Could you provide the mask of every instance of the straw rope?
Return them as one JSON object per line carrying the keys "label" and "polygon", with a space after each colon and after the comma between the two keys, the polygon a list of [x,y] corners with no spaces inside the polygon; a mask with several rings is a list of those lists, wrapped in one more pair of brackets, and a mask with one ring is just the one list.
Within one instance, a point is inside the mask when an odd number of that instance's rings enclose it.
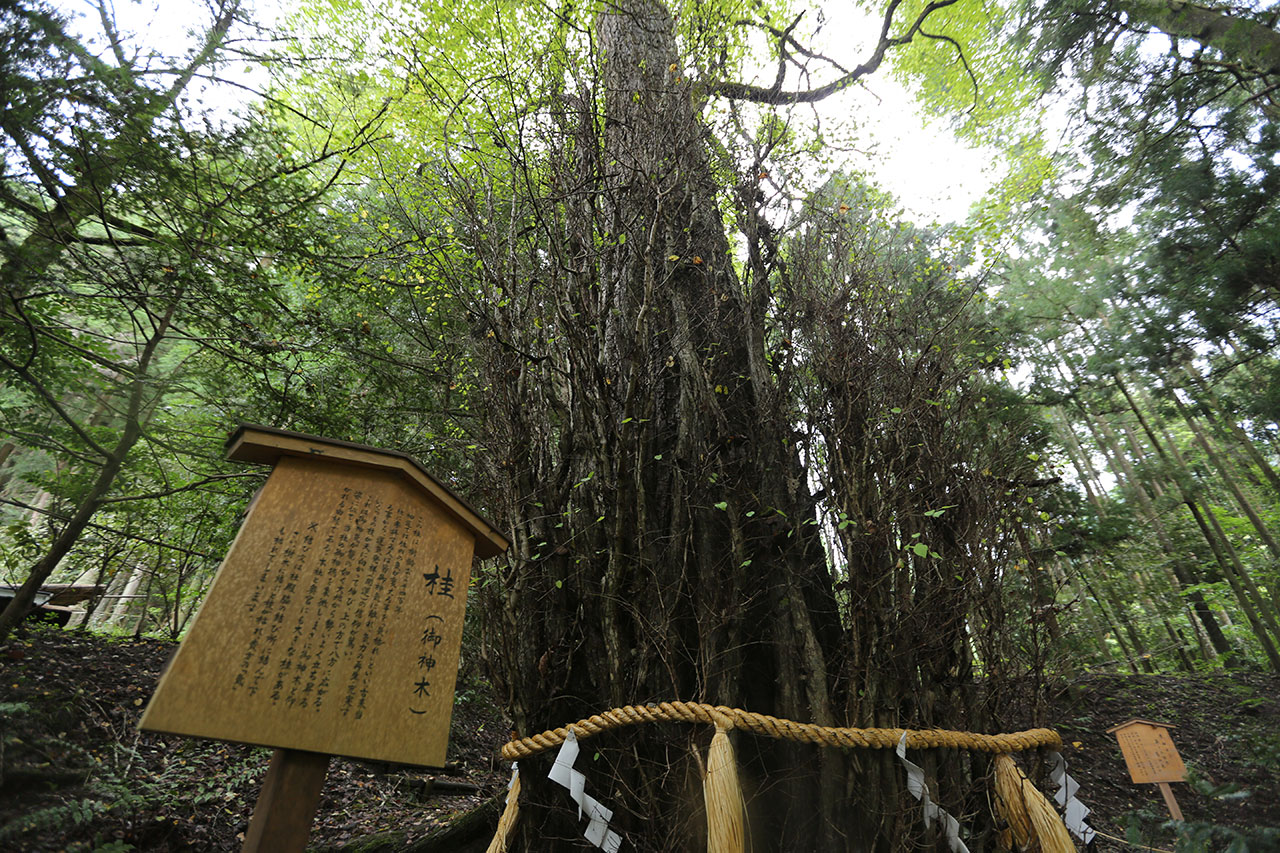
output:
{"label": "straw rope", "polygon": [[512,832],[519,815],[519,807],[518,803],[521,785],[519,774],[513,776],[504,808],[497,825],[494,837],[485,853],[507,853]]}
{"label": "straw rope", "polygon": [[710,723],[720,729],[734,729],[770,737],[841,748],[895,748],[905,733],[907,747],[915,749],[947,747],[970,749],[1000,754],[1040,747],[1062,748],[1062,740],[1054,730],[1042,728],[1019,732],[993,735],[943,730],[906,730],[898,728],[857,728],[829,727],[797,722],[735,708],[690,702],[673,701],[655,704],[618,707],[580,720],[571,724],[507,743],[501,748],[504,760],[522,759],[561,745],[572,728],[579,739],[622,727],[652,722]]}
{"label": "straw rope", "polygon": [[997,810],[1008,825],[1014,845],[1005,845],[1008,849],[1037,850],[1043,853],[1075,853],[1075,847],[1061,818],[1044,796],[1030,781],[1008,754],[996,755],[994,785]]}

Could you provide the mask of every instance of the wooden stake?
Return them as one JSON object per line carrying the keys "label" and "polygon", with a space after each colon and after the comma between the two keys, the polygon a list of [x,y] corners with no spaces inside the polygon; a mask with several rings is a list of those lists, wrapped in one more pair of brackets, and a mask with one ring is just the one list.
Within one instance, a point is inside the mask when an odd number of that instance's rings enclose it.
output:
{"label": "wooden stake", "polygon": [[305,850],[313,819],[318,806],[330,756],[326,754],[281,748],[275,750],[261,788],[245,838],[242,853],[301,853]]}
{"label": "wooden stake", "polygon": [[1167,807],[1173,819],[1180,821],[1185,820],[1168,782],[1160,782],[1158,785],[1163,796]]}

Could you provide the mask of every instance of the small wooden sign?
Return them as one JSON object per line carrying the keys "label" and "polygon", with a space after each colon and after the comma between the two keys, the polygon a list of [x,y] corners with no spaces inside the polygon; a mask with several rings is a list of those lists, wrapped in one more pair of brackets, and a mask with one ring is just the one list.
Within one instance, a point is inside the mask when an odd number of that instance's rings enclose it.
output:
{"label": "small wooden sign", "polygon": [[1115,734],[1133,781],[1137,783],[1152,783],[1186,781],[1186,768],[1173,743],[1168,730],[1173,726],[1137,719],[1133,719],[1107,730]]}
{"label": "small wooden sign", "polygon": [[1177,820],[1183,820],[1183,815],[1169,786],[1170,782],[1186,781],[1186,768],[1175,747],[1168,731],[1173,726],[1139,719],[1132,719],[1106,730],[1115,734],[1133,782],[1138,783],[1157,783],[1171,815]]}
{"label": "small wooden sign", "polygon": [[413,460],[403,454],[262,427],[243,426],[228,443],[228,458],[275,465],[254,501],[188,633],[163,677],[139,725],[142,729],[270,746],[289,750],[431,766],[444,765],[473,552],[490,557],[506,549],[506,540]]}

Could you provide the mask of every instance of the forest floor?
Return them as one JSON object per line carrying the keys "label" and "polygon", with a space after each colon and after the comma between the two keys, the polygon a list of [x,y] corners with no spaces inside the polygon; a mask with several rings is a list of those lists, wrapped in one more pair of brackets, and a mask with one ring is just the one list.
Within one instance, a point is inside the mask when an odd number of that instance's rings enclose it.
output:
{"label": "forest floor", "polygon": [[[35,627],[0,648],[0,851],[238,851],[269,755],[269,750],[137,732],[136,723],[175,644],[157,640],[132,641]],[[1173,724],[1172,738],[1198,782],[1173,786],[1187,821],[1181,834],[1204,837],[1204,846],[1180,844],[1179,849],[1225,850],[1235,832],[1249,835],[1251,852],[1280,847],[1268,828],[1280,828],[1280,678],[1258,672],[1185,676],[1090,675],[1054,687],[1050,717],[1065,741],[1069,771],[1080,784],[1079,798],[1094,811],[1089,820],[1100,833],[1170,851],[1178,840],[1155,785],[1132,785],[1109,727],[1135,717]],[[453,721],[447,773],[333,759],[312,834],[312,849],[364,851],[371,837],[418,840],[504,790],[509,770],[494,755],[508,735],[507,725],[481,687],[462,681]],[[1101,837],[1098,851],[1144,849]],[[475,785],[476,791],[440,790],[451,782]]]}

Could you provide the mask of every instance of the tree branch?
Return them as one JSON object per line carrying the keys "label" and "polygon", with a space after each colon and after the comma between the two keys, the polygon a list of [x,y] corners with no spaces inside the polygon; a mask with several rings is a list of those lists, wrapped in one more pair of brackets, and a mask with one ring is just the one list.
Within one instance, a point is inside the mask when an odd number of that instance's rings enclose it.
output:
{"label": "tree branch", "polygon": [[[178,546],[165,541],[129,533],[94,522],[87,522],[86,527],[126,539],[152,545],[205,559],[215,559],[214,555]],[[28,504],[24,502],[9,498],[0,498],[0,503],[7,504],[25,510],[37,513],[64,522],[72,520],[70,516],[46,508]]]}
{"label": "tree branch", "polygon": [[789,91],[782,91],[779,82],[768,88],[733,82],[710,83],[708,90],[711,94],[735,100],[742,100],[775,105],[815,103],[841,91],[879,68],[889,48],[910,43],[918,33],[922,35],[921,28],[930,15],[939,10],[954,4],[958,0],[933,0],[922,10],[904,34],[900,36],[890,36],[894,16],[903,0],[892,0],[885,14],[879,40],[870,58],[834,81],[813,89]]}

